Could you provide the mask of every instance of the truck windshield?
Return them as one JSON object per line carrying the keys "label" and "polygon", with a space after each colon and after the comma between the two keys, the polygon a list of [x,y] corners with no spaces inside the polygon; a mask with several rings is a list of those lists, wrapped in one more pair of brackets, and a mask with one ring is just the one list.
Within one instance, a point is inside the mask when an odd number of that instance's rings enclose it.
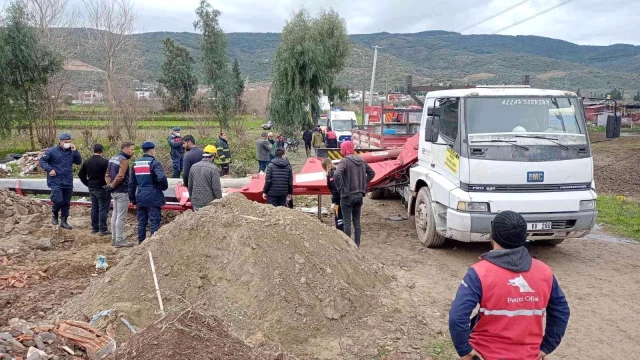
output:
{"label": "truck windshield", "polygon": [[580,120],[578,107],[581,106],[576,98],[560,97],[503,97],[499,98],[466,98],[467,133],[471,135],[476,134],[498,134],[511,133],[515,135],[523,135],[527,133],[543,133],[555,136],[564,134],[581,135],[585,134],[584,123]]}
{"label": "truck windshield", "polygon": [[352,130],[355,125],[355,120],[332,120],[331,125],[332,123],[332,130],[337,131],[348,131]]}
{"label": "truck windshield", "polygon": [[324,119],[320,118],[319,120],[318,118],[318,126],[325,127],[327,126],[328,119]]}

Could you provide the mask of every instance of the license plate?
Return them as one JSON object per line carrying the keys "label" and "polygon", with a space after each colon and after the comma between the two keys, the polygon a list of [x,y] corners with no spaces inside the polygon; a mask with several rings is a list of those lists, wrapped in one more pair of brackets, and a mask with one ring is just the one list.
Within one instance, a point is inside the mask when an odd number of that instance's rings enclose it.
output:
{"label": "license plate", "polygon": [[544,222],[542,223],[527,223],[527,227],[529,231],[546,230],[551,230],[552,228],[552,223],[550,222]]}

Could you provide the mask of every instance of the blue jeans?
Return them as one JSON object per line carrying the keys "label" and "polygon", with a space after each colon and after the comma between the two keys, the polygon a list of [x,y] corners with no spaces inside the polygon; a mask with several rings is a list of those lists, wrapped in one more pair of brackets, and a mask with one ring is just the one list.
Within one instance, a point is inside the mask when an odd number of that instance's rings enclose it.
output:
{"label": "blue jeans", "polygon": [[361,210],[363,203],[363,194],[353,194],[346,197],[341,198],[340,206],[342,209],[344,233],[349,237],[351,237],[351,224],[353,221],[354,233],[354,239],[355,243],[358,247],[360,246],[361,232],[361,226],[360,222],[361,218]]}
{"label": "blue jeans", "polygon": [[147,225],[150,225],[151,235],[158,231],[160,227],[161,217],[161,207],[138,207],[137,211],[138,229],[138,243],[142,243],[146,238],[146,231]]}
{"label": "blue jeans", "polygon": [[259,172],[265,172],[267,167],[270,162],[271,161],[260,161],[259,159]]}
{"label": "blue jeans", "polygon": [[73,188],[68,188],[52,187],[51,190],[52,212],[57,216],[60,211],[61,213],[62,219],[67,219],[69,215],[70,205],[71,200],[73,192]]}
{"label": "blue jeans", "polygon": [[89,188],[90,195],[92,204],[91,209],[91,216],[92,232],[104,232],[108,231],[107,224],[107,219],[110,208],[110,202],[111,198],[109,192],[101,188]]}

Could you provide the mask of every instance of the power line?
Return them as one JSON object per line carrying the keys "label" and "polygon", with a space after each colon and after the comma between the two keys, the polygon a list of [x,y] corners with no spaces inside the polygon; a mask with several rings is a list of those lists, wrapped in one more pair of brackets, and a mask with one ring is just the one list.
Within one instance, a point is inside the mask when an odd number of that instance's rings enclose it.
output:
{"label": "power line", "polygon": [[574,0],[567,0],[557,5],[537,13],[531,16],[521,20],[515,23],[497,30],[492,34],[496,34],[498,33],[516,26],[542,15],[569,3],[573,1]]}
{"label": "power line", "polygon": [[528,2],[530,0],[525,0],[521,2],[506,9],[491,16],[480,21],[470,25],[458,31],[461,33],[479,25],[488,21],[509,11],[523,4]]}

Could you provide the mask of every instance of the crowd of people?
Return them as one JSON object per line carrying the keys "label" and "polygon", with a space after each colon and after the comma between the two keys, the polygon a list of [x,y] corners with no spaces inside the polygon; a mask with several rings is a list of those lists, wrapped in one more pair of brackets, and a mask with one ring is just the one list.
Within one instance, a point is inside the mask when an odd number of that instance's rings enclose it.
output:
{"label": "crowd of people", "polygon": [[[569,305],[551,269],[541,261],[532,258],[526,246],[527,223],[519,213],[504,211],[497,214],[491,224],[491,250],[480,257],[480,261],[469,268],[460,285],[449,312],[449,330],[455,349],[462,360],[519,359],[543,360],[556,349],[565,334],[570,314]],[[99,143],[93,146],[93,155],[84,163],[68,132],[59,135],[59,145],[48,149],[40,160],[40,165],[47,173],[47,183],[51,189],[52,223],[64,229],[72,229],[68,223],[69,209],[73,188],[73,166],[82,164],[78,177],[89,189],[92,203],[91,216],[92,232],[105,236],[111,235],[112,245],[119,248],[135,246],[127,240],[123,229],[130,202],[137,207],[138,243],[145,241],[148,224],[153,235],[160,228],[161,208],[165,203],[164,191],[169,187],[162,165],[156,158],[156,145],[149,141],[141,145],[143,155],[132,161],[136,146],[130,142],[123,143],[119,154],[107,160],[103,157],[104,148]],[[229,165],[230,155],[226,134],[222,133],[218,142],[200,149],[192,136],[180,137],[180,128],[175,128],[168,140],[171,150],[174,177],[179,177],[182,170],[195,212],[222,196],[218,163]],[[343,157],[336,165],[330,158],[322,161],[331,195],[336,228],[351,237],[359,248],[361,242],[361,210],[368,185],[375,176],[373,169],[355,152],[352,141],[345,141],[340,146]],[[272,133],[264,133],[257,143],[259,170],[266,173],[262,197],[271,205],[292,207],[293,185],[293,172],[284,147]],[[111,199],[113,203],[111,223],[112,233],[108,231],[107,220]]]}
{"label": "crowd of people", "polygon": [[[142,156],[134,160],[135,144],[131,142],[125,142],[121,144],[119,153],[108,160],[104,157],[104,145],[98,144],[93,145],[93,155],[84,162],[69,133],[62,133],[59,137],[59,144],[46,150],[40,160],[40,166],[47,174],[47,184],[51,190],[52,214],[52,224],[68,230],[73,228],[68,222],[69,213],[73,190],[73,165],[81,165],[78,176],[81,182],[88,188],[91,200],[91,219],[92,233],[102,236],[111,236],[111,244],[117,248],[132,247],[135,243],[127,241],[125,231],[126,216],[131,203],[137,208],[138,231],[137,238],[138,245],[147,238],[147,226],[153,235],[161,226],[161,209],[166,203],[164,192],[168,189],[168,180],[162,165],[156,158],[156,146],[152,141],[141,144]],[[181,128],[175,127],[167,140],[172,161],[172,178],[179,178],[182,174],[183,183],[188,189],[195,212],[212,201],[222,198],[221,177],[228,174],[231,155],[226,131],[221,133],[215,145],[208,145],[201,149],[192,135],[180,136]],[[108,226],[107,219],[111,207],[111,232]]]}

